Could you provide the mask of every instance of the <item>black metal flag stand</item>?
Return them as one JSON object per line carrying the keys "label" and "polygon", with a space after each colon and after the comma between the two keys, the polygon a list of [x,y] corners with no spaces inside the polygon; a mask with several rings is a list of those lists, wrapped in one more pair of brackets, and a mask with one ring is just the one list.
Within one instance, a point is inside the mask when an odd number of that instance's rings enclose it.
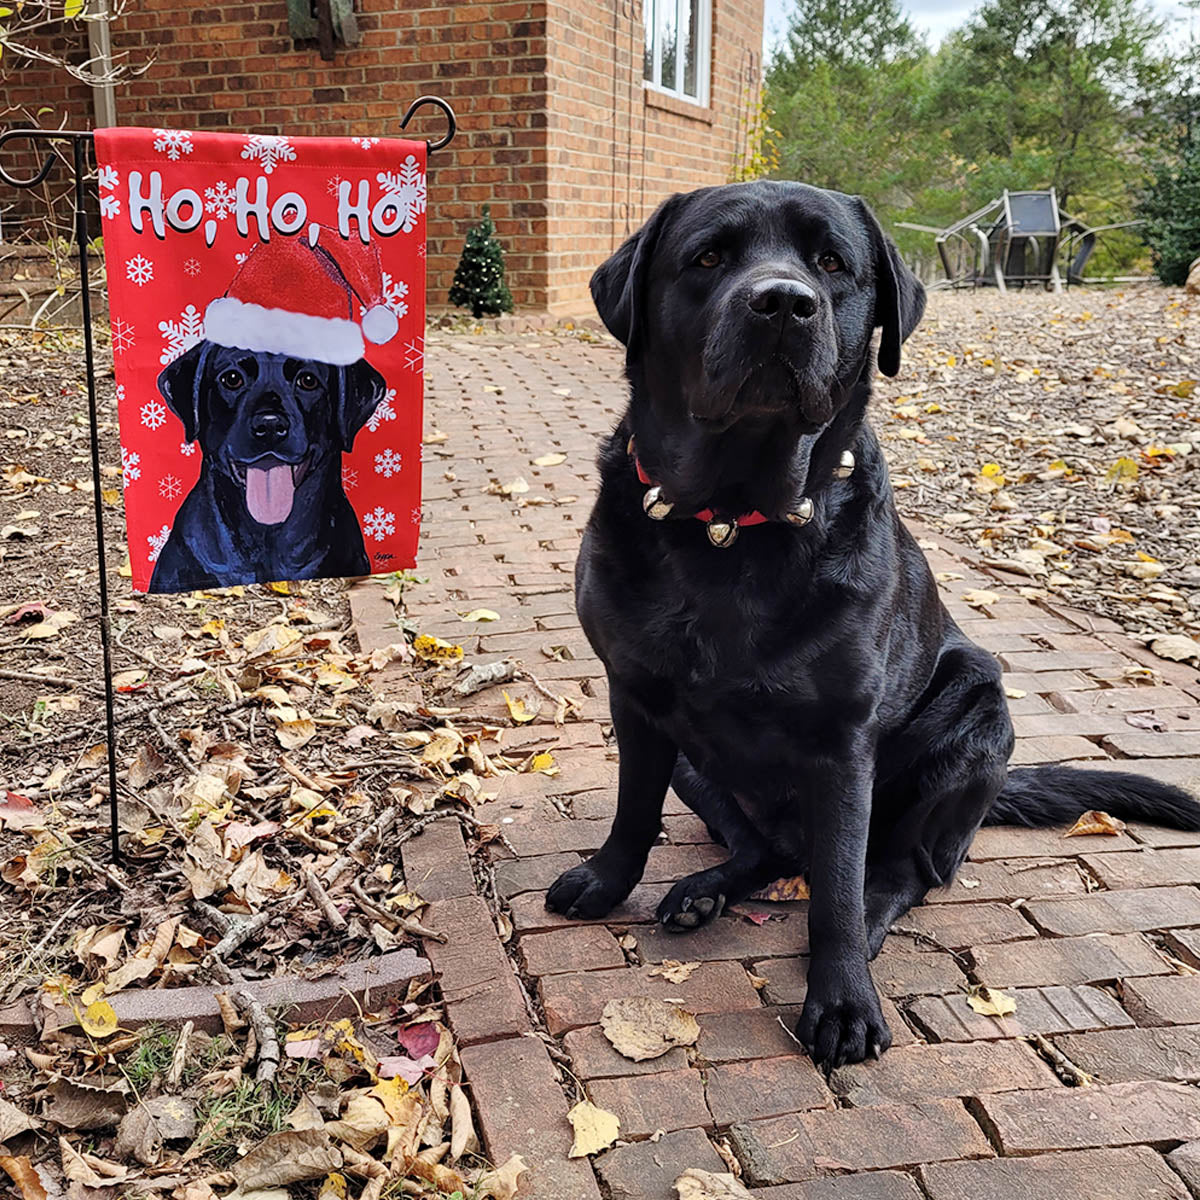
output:
{"label": "black metal flag stand", "polygon": [[[15,129],[0,134],[0,150],[11,140],[22,139],[44,143],[70,142],[74,177],[74,230],[77,245],[85,355],[97,559],[99,571],[100,631],[104,680],[111,853],[113,864],[121,862],[118,825],[116,736],[113,680],[111,662],[111,629],[105,547],[102,490],[89,277],[89,236],[85,183],[88,171],[87,150],[94,137],[90,131]],[[403,131],[420,107],[431,104],[442,111],[448,122],[447,132],[439,139],[428,143],[427,153],[442,149],[454,139],[457,119],[449,103],[437,96],[420,96],[411,105],[399,124]],[[25,179],[13,176],[0,163],[0,182],[21,190],[37,187],[47,179],[56,165],[57,157],[51,149],[35,176]]]}

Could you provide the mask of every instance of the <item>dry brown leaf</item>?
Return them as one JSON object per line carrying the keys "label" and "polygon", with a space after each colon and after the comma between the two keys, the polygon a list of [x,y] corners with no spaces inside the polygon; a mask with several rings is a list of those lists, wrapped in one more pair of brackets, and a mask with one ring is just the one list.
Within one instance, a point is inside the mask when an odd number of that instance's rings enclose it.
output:
{"label": "dry brown leaf", "polygon": [[39,1127],[40,1123],[35,1118],[25,1114],[15,1105],[6,1100],[0,1099],[0,1143],[6,1142],[19,1134]]}
{"label": "dry brown leaf", "polygon": [[74,1130],[91,1130],[116,1125],[126,1110],[127,1085],[122,1081],[95,1086],[77,1079],[55,1078],[45,1089],[52,1102],[44,1108],[42,1115],[62,1128]]}
{"label": "dry brown leaf", "polygon": [[80,962],[89,967],[97,967],[102,971],[107,971],[120,957],[124,941],[124,926],[115,923],[102,926],[92,926],[77,935],[74,942],[74,951]]}
{"label": "dry brown leaf", "polygon": [[450,1157],[454,1160],[461,1158],[463,1154],[479,1150],[479,1142],[474,1126],[469,1102],[461,1086],[456,1084],[451,1087],[449,1097],[449,1112],[451,1123]]}
{"label": "dry brown leaf", "polygon": [[663,963],[649,971],[647,975],[661,977],[673,983],[679,983],[686,982],[697,969],[701,966],[701,962],[681,962],[677,960],[666,959]]}
{"label": "dry brown leaf", "polygon": [[1004,1017],[1016,1012],[1017,1004],[1016,999],[1000,990],[983,985],[971,985],[967,995],[968,1004],[977,1014],[996,1017]]}
{"label": "dry brown leaf", "polygon": [[699,1036],[699,1025],[693,1015],[670,1003],[649,997],[631,997],[611,1000],[605,1004],[601,1019],[601,1027],[606,1037],[618,1052],[634,1061],[644,1061],[659,1057],[676,1045],[693,1045]]}
{"label": "dry brown leaf", "polygon": [[23,1200],[56,1200],[63,1195],[61,1189],[35,1167],[27,1156],[6,1156],[0,1156],[0,1168],[6,1172],[17,1186]]}
{"label": "dry brown leaf", "polygon": [[766,888],[754,893],[752,899],[775,902],[794,901],[808,899],[810,894],[808,886],[803,876],[797,876],[776,880]]}
{"label": "dry brown leaf", "polygon": [[350,1097],[340,1119],[327,1123],[325,1129],[330,1136],[347,1143],[357,1150],[368,1150],[389,1128],[388,1115],[381,1101],[376,1097],[362,1093]]}
{"label": "dry brown leaf", "polygon": [[1095,835],[1117,836],[1127,828],[1125,822],[1112,816],[1106,812],[1098,810],[1089,810],[1081,815],[1070,829],[1064,833],[1064,837]]}
{"label": "dry brown leaf", "polygon": [[121,1120],[113,1152],[122,1157],[131,1155],[144,1165],[153,1166],[160,1160],[163,1142],[189,1139],[195,1135],[196,1125],[194,1106],[190,1101],[174,1096],[161,1096],[137,1102]]}
{"label": "dry brown leaf", "polygon": [[171,918],[159,924],[152,940],[139,946],[132,958],[107,977],[104,990],[107,995],[122,989],[132,982],[148,977],[164,962],[174,942],[179,924],[178,918]]}
{"label": "dry brown leaf", "polygon": [[674,1186],[679,1200],[754,1200],[754,1194],[730,1173],[714,1173],[695,1168],[690,1168],[674,1180]]}
{"label": "dry brown leaf", "polygon": [[234,866],[225,856],[221,839],[209,820],[205,819],[196,827],[184,849],[180,868],[191,887],[193,896],[197,900],[205,899],[226,886]]}
{"label": "dry brown leaf", "polygon": [[1149,649],[1158,657],[1173,661],[1192,661],[1200,664],[1200,642],[1186,635],[1173,634],[1155,637],[1149,644]]}
{"label": "dry brown leaf", "polygon": [[322,1129],[324,1125],[324,1118],[310,1094],[304,1093],[287,1119],[287,1124],[294,1130],[298,1131],[316,1129]]}
{"label": "dry brown leaf", "polygon": [[568,1112],[567,1117],[574,1130],[574,1140],[568,1156],[572,1158],[585,1157],[608,1148],[615,1142],[619,1134],[619,1120],[616,1115],[585,1100],[578,1103]]}
{"label": "dry brown leaf", "polygon": [[473,1200],[513,1200],[520,1184],[520,1177],[529,1170],[521,1156],[514,1153],[500,1168],[483,1172],[474,1182]]}
{"label": "dry brown leaf", "polygon": [[332,1145],[325,1130],[285,1131],[270,1135],[232,1166],[231,1173],[242,1191],[283,1186],[293,1183],[322,1177],[341,1168],[343,1161],[342,1153]]}
{"label": "dry brown leaf", "polygon": [[1000,597],[997,593],[983,589],[972,589],[962,594],[961,599],[969,605],[979,608],[985,608],[998,601]]}

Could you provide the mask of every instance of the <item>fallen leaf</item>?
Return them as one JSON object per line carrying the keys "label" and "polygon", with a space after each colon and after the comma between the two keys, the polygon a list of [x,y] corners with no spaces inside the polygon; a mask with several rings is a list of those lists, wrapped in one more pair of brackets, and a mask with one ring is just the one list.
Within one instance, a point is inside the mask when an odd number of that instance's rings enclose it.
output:
{"label": "fallen leaf", "polygon": [[752,899],[773,902],[782,902],[808,899],[810,894],[808,886],[803,876],[796,876],[788,878],[776,880],[766,888],[753,894]]}
{"label": "fallen leaf", "polygon": [[599,1152],[611,1146],[618,1138],[620,1121],[616,1115],[585,1100],[578,1103],[568,1112],[567,1117],[574,1130],[574,1141],[567,1157],[573,1158],[584,1157]]}
{"label": "fallen leaf", "polygon": [[558,465],[566,461],[566,455],[561,453],[549,453],[533,459],[533,465],[544,467]]}
{"label": "fallen leaf", "polygon": [[520,1177],[529,1170],[523,1158],[517,1154],[513,1154],[500,1168],[482,1173],[475,1181],[472,1200],[513,1200],[520,1184]]}
{"label": "fallen leaf", "polygon": [[194,1108],[191,1102],[176,1096],[159,1096],[136,1103],[121,1120],[113,1152],[122,1157],[131,1155],[145,1166],[154,1166],[160,1159],[164,1142],[189,1139],[195,1135],[196,1125]]}
{"label": "fallen leaf", "polygon": [[470,622],[492,622],[500,619],[499,614],[492,610],[484,608],[478,608],[470,611],[462,615],[461,619]]}
{"label": "fallen leaf", "polygon": [[969,605],[979,608],[985,608],[997,602],[1000,598],[998,594],[984,589],[972,589],[962,594],[961,599]]}
{"label": "fallen leaf", "polygon": [[461,1086],[456,1084],[450,1088],[449,1109],[452,1131],[451,1135],[450,1152],[451,1159],[456,1160],[469,1152],[473,1153],[479,1151],[479,1141],[474,1127],[470,1104]]}
{"label": "fallen leaf", "polygon": [[503,697],[510,716],[516,724],[523,724],[533,721],[537,715],[537,709],[530,710],[523,699],[511,697],[507,691],[503,691]]}
{"label": "fallen leaf", "polygon": [[696,1168],[689,1168],[673,1182],[679,1200],[754,1200],[754,1194],[745,1187],[735,1176],[729,1173],[714,1173]]}
{"label": "fallen leaf", "polygon": [[701,962],[681,962],[677,960],[668,959],[648,972],[649,977],[661,977],[673,983],[681,983],[687,981],[695,971],[701,966]]}
{"label": "fallen leaf", "polygon": [[408,1025],[399,1030],[396,1036],[398,1042],[412,1058],[418,1059],[435,1054],[441,1041],[442,1027],[435,1021],[423,1021]]}
{"label": "fallen leaf", "polygon": [[91,1130],[116,1125],[127,1109],[127,1086],[122,1080],[115,1084],[92,1085],[84,1081],[59,1077],[52,1080],[46,1089],[51,1101],[42,1111],[42,1116],[63,1128],[73,1130]]}
{"label": "fallen leaf", "polygon": [[1006,697],[1010,699],[1021,699],[1026,697],[1028,693],[1022,689],[1010,687],[1006,685],[1004,689]]}
{"label": "fallen leaf", "polygon": [[0,1156],[0,1167],[9,1175],[20,1191],[22,1200],[55,1200],[63,1195],[62,1190],[44,1177],[27,1156],[6,1156]]}
{"label": "fallen leaf", "polygon": [[971,985],[967,995],[968,1004],[977,1014],[996,1017],[1005,1017],[1015,1012],[1017,1007],[1016,999],[1002,991],[983,985]]}
{"label": "fallen leaf", "polygon": [[1149,648],[1157,657],[1173,661],[1193,661],[1200,665],[1200,644],[1189,636],[1180,634],[1157,636],[1149,642]]}
{"label": "fallen leaf", "polygon": [[356,1150],[366,1151],[387,1131],[389,1124],[388,1115],[380,1099],[367,1094],[361,1093],[350,1098],[339,1120],[328,1122],[325,1127],[327,1134],[350,1145]]}
{"label": "fallen leaf", "polygon": [[605,1036],[618,1052],[634,1061],[645,1061],[659,1057],[675,1046],[694,1045],[699,1035],[699,1025],[693,1015],[670,1003],[649,997],[630,997],[611,1000],[605,1004],[600,1023]]}
{"label": "fallen leaf", "polygon": [[1125,822],[1099,810],[1089,810],[1081,815],[1072,827],[1064,833],[1064,837],[1095,835],[1104,835],[1117,836],[1127,828]]}
{"label": "fallen leaf", "polygon": [[0,1099],[0,1143],[4,1143],[19,1134],[39,1127],[39,1123],[35,1118],[24,1113],[15,1105],[6,1100]]}
{"label": "fallen leaf", "polygon": [[342,1168],[343,1154],[331,1144],[328,1133],[324,1129],[284,1130],[268,1136],[231,1167],[231,1173],[243,1191],[281,1186],[322,1177]]}
{"label": "fallen leaf", "polygon": [[0,803],[0,823],[9,829],[20,830],[32,828],[44,828],[45,818],[35,804],[26,796],[6,790]]}
{"label": "fallen leaf", "polygon": [[109,1003],[103,1000],[98,1000],[89,1005],[79,1017],[79,1023],[84,1032],[93,1037],[106,1038],[112,1035],[118,1029],[118,1022],[115,1011]]}
{"label": "fallen leaf", "polygon": [[420,635],[413,641],[413,650],[417,657],[423,661],[441,664],[460,662],[463,658],[463,650],[461,646],[455,645],[431,635]]}

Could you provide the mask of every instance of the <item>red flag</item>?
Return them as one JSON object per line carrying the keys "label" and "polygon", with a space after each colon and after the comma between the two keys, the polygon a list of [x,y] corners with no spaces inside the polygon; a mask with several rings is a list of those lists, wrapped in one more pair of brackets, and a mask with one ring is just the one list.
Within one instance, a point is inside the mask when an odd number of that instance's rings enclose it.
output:
{"label": "red flag", "polygon": [[372,138],[312,138],[111,127],[95,133],[117,392],[128,543],[134,589],[169,592],[245,583],[389,572],[414,565],[419,528],[425,286],[425,142]]}

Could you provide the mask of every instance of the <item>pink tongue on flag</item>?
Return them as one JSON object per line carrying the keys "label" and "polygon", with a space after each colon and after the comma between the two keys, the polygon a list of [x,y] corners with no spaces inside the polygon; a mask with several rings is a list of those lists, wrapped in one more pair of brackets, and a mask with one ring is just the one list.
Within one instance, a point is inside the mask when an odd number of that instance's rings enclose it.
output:
{"label": "pink tongue on flag", "polygon": [[295,491],[292,466],[286,464],[268,468],[246,467],[246,503],[251,515],[257,523],[267,525],[275,525],[284,522],[291,513]]}

